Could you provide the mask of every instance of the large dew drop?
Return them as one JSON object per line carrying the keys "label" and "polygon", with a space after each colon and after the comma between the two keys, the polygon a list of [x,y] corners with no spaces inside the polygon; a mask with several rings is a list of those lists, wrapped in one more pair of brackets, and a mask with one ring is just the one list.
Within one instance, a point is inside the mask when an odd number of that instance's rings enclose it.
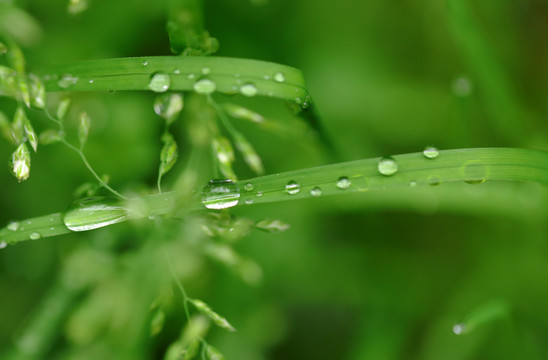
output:
{"label": "large dew drop", "polygon": [[389,176],[395,174],[398,170],[398,165],[394,159],[390,157],[388,157],[381,159],[378,163],[378,170],[382,175]]}
{"label": "large dew drop", "polygon": [[346,177],[344,176],[339,178],[336,184],[337,188],[344,190],[348,189],[351,185],[351,181]]}
{"label": "large dew drop", "polygon": [[7,229],[11,231],[17,231],[19,228],[21,223],[14,221],[12,222],[11,222],[7,225]]}
{"label": "large dew drop", "polygon": [[456,335],[461,335],[465,333],[466,331],[466,325],[464,324],[458,323],[460,324],[455,324],[453,327],[453,333]]}
{"label": "large dew drop", "polygon": [[168,91],[171,85],[171,80],[169,75],[165,73],[160,72],[156,72],[158,73],[153,74],[150,81],[149,86],[149,88],[153,91],[158,93],[162,93]]}
{"label": "large dew drop", "polygon": [[301,189],[300,190],[300,186],[297,182],[293,181],[289,181],[286,185],[285,188],[286,192],[291,195],[294,195],[299,193]]}
{"label": "large dew drop", "polygon": [[202,204],[209,209],[223,209],[232,207],[237,205],[239,201],[240,195],[239,189],[233,181],[229,180],[212,180],[202,189]]}
{"label": "large dew drop", "polygon": [[7,245],[7,242],[3,241],[1,242],[0,243],[0,249],[2,249],[6,247],[7,247],[8,243]]}
{"label": "large dew drop", "polygon": [[275,81],[281,83],[285,81],[285,77],[283,73],[279,72],[277,73],[273,76],[273,77]]}
{"label": "large dew drop", "polygon": [[202,79],[193,84],[193,88],[197,93],[202,94],[209,94],[213,93],[216,89],[216,83],[209,79]]}
{"label": "large dew drop", "polygon": [[427,146],[423,151],[423,154],[426,158],[431,159],[437,158],[439,155],[439,150],[436,148],[431,146]]}
{"label": "large dew drop", "polygon": [[256,86],[250,83],[249,83],[241,86],[240,89],[241,94],[248,97],[252,97],[256,95],[258,92],[258,90]]}
{"label": "large dew drop", "polygon": [[36,232],[32,232],[29,236],[30,240],[37,240],[41,238],[42,237],[40,233]]}
{"label": "large dew drop", "polygon": [[316,197],[318,197],[322,195],[322,191],[320,187],[314,187],[314,188],[310,190],[310,192],[311,196]]}
{"label": "large dew drop", "polygon": [[58,82],[59,87],[66,89],[70,87],[78,82],[78,78],[71,75],[63,75],[61,79]]}
{"label": "large dew drop", "polygon": [[121,206],[118,200],[105,198],[91,198],[76,203],[69,208],[63,215],[63,221],[66,227],[73,231],[86,231],[95,229],[121,222],[128,219],[128,210]]}

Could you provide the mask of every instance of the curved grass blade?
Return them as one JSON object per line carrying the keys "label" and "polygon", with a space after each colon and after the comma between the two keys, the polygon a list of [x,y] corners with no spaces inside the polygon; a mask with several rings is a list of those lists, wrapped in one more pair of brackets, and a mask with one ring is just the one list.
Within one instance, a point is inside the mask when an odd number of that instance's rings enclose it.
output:
{"label": "curved grass blade", "polygon": [[43,78],[47,91],[107,91],[130,90],[150,90],[149,86],[152,76],[159,73],[166,74],[169,78],[168,90],[187,91],[192,91],[197,81],[206,78],[214,82],[216,91],[227,94],[243,93],[247,96],[266,96],[307,105],[309,98],[302,72],[295,68],[279,64],[257,60],[217,57],[185,57],[165,56],[163,57],[144,57],[92,60],[69,65],[62,65],[48,69]]}
{"label": "curved grass blade", "polygon": [[[259,177],[234,183],[234,187],[238,193],[232,205],[237,206],[302,199],[321,196],[370,191],[379,189],[437,185],[442,183],[455,182],[479,183],[485,181],[530,181],[548,184],[548,152],[513,148],[476,148],[439,151],[439,155],[434,158],[428,158],[422,153],[415,153],[396,155],[392,157],[397,165],[397,171],[391,175],[384,175],[379,172],[379,162],[383,158],[374,158],[322,166]],[[20,221],[15,227],[13,223],[0,230],[0,243],[13,244],[18,242],[69,233],[61,213]],[[151,216],[173,214],[178,196],[172,192],[131,199],[120,205],[127,209],[128,216],[122,220]],[[194,203],[188,207],[192,210],[206,209],[197,198]],[[94,221],[110,225],[109,221],[104,221],[100,214],[94,214]],[[113,212],[106,212],[105,217],[113,218]],[[88,225],[89,229],[96,228]],[[38,237],[32,233],[39,233]]]}

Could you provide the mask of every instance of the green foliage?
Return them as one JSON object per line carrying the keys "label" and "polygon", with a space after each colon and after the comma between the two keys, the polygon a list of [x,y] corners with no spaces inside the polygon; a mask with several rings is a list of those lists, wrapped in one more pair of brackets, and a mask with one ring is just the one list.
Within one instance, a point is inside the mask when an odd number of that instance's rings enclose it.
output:
{"label": "green foliage", "polygon": [[129,12],[127,2],[70,0],[60,6],[50,1],[30,3],[0,2],[0,134],[0,154],[10,166],[0,176],[3,185],[0,242],[1,298],[0,353],[0,358],[119,359],[303,359],[307,358],[368,359],[542,359],[543,330],[548,322],[544,250],[546,237],[548,165],[545,118],[546,114],[546,50],[531,39],[545,35],[542,26],[548,16],[538,1],[528,0],[520,4],[450,0],[440,3],[343,2],[335,6],[298,0],[281,6],[269,1],[203,3],[199,0],[137,1]]}

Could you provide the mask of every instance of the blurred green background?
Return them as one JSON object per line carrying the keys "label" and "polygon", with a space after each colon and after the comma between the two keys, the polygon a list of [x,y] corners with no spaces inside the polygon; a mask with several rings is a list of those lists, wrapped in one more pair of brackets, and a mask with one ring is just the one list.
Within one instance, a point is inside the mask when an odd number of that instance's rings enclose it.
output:
{"label": "blurred green background", "polygon": [[[191,297],[203,299],[239,329],[235,334],[213,328],[206,339],[229,359],[548,359],[548,267],[547,188],[536,183],[485,183],[480,185],[454,184],[428,188],[403,189],[239,208],[232,213],[256,221],[266,218],[280,219],[292,226],[287,232],[272,234],[253,231],[233,247],[241,256],[255,261],[262,269],[262,280],[254,285],[198,252],[185,253],[194,233],[175,233],[182,250],[171,257],[190,269],[182,279]],[[406,1],[218,0],[205,2],[206,29],[221,42],[217,55],[273,61],[302,69],[334,151],[325,150],[300,131],[284,136],[235,122],[257,149],[269,174],[335,162],[418,151],[431,144],[441,149],[498,146],[548,150],[547,130],[548,98],[548,3],[543,0],[436,0]],[[129,283],[149,262],[160,261],[144,251],[156,235],[144,224],[123,224],[95,231],[24,243],[0,251],[0,349],[11,349],[45,298],[55,299],[59,275],[71,260],[81,267],[83,282],[101,273],[92,287],[75,294],[48,341],[48,352],[37,357],[52,359],[115,359],[136,357],[161,358],[167,345],[177,338],[185,322],[179,304],[168,308],[165,328],[147,344],[125,330],[131,323],[135,304],[155,297],[145,281],[127,294],[117,285]],[[48,66],[85,60],[131,56],[169,55],[165,1],[92,0],[82,14],[69,15],[66,1],[14,1],[35,18],[38,28],[22,42],[29,71],[39,73]],[[108,174],[115,188],[135,193],[155,186],[163,124],[152,110],[153,93],[75,94],[67,130],[76,132],[78,111],[87,110],[93,120],[87,155],[98,172]],[[20,185],[5,166],[0,173],[0,223],[61,211],[73,202],[76,187],[93,179],[75,155],[60,145],[42,146],[32,160],[31,178]],[[292,114],[276,101],[237,98],[229,99],[291,126]],[[501,305],[503,315],[489,317],[469,333],[456,336],[452,326],[489,309]],[[102,324],[93,313],[115,317],[122,308],[131,314],[115,326]],[[38,132],[52,125],[36,110],[28,112]],[[0,109],[11,116],[16,104],[10,99],[0,97]],[[73,254],[86,245],[94,260],[74,260]],[[185,159],[185,126],[177,124],[177,137]],[[2,140],[0,156],[7,163],[14,147]],[[235,169],[242,179],[253,175],[239,163]],[[166,187],[176,178],[177,169],[166,177]],[[19,29],[0,25],[4,32],[19,33]],[[103,259],[113,270],[104,276]]]}

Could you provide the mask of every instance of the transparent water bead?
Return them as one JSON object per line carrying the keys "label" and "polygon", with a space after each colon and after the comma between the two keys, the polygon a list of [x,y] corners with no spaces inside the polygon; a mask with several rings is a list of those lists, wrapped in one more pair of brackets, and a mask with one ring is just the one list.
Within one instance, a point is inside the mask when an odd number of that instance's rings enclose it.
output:
{"label": "transparent water bead", "polygon": [[245,204],[250,205],[254,203],[254,200],[252,199],[246,199],[245,202]]}
{"label": "transparent water bead", "polygon": [[172,119],[176,117],[181,111],[183,107],[183,96],[180,94],[173,93],[160,95],[155,99],[153,106],[155,113],[159,116],[165,119]]}
{"label": "transparent water bead", "polygon": [[273,77],[275,81],[281,83],[285,81],[285,77],[283,73],[279,72],[277,72]]}
{"label": "transparent water bead", "polygon": [[454,334],[459,335],[461,335],[465,333],[466,331],[466,326],[467,325],[463,324],[458,323],[460,324],[455,324],[452,329]]}
{"label": "transparent water bead", "polygon": [[289,181],[287,184],[286,183],[285,190],[288,194],[293,195],[297,194],[301,191],[300,186],[297,182],[293,181]]}
{"label": "transparent water bead", "polygon": [[17,231],[20,227],[20,223],[15,221],[12,221],[14,222],[10,222],[7,226],[7,229],[11,231]]}
{"label": "transparent water bead", "polygon": [[391,157],[386,157],[379,160],[378,165],[378,169],[379,173],[383,175],[388,176],[395,174],[398,170],[398,165],[396,161]]}
{"label": "transparent water bead", "polygon": [[351,185],[351,181],[346,177],[344,176],[339,178],[336,184],[337,188],[344,190],[348,189]]}
{"label": "transparent water bead", "polygon": [[322,195],[322,191],[320,187],[314,187],[310,192],[311,196],[316,197],[318,197]]}
{"label": "transparent water bead", "polygon": [[437,158],[439,155],[439,151],[437,148],[432,146],[428,146],[423,150],[423,154],[426,158],[431,159]]}
{"label": "transparent water bead", "polygon": [[198,81],[193,85],[194,92],[195,91],[200,94],[209,94],[213,93],[216,89],[216,83],[209,79],[202,79]]}
{"label": "transparent water bead", "polygon": [[461,172],[467,180],[464,181],[469,184],[480,184],[486,181],[489,173],[488,167],[487,167],[479,160],[468,160],[462,165]]}
{"label": "transparent water bead", "polygon": [[469,78],[462,76],[461,77],[457,77],[453,82],[451,87],[453,92],[456,96],[462,97],[466,97],[472,94],[472,84]]}
{"label": "transparent water bead", "polygon": [[436,186],[440,184],[441,182],[441,178],[437,175],[430,175],[427,180],[428,184],[432,186]]}
{"label": "transparent water bead", "polygon": [[244,189],[247,191],[253,191],[254,189],[254,185],[250,183],[246,183],[244,186]]}
{"label": "transparent water bead", "polygon": [[3,241],[1,242],[0,243],[0,249],[6,248],[8,244],[6,243],[8,242]]}
{"label": "transparent water bead", "polygon": [[60,88],[66,89],[70,87],[78,82],[78,77],[75,77],[71,75],[63,75],[61,79],[57,82]]}
{"label": "transparent water bead", "polygon": [[210,70],[211,72],[210,68],[206,67],[205,67],[201,69],[202,74],[206,75],[210,74]]}
{"label": "transparent water bead", "polygon": [[32,232],[29,236],[30,240],[37,240],[41,238],[42,237],[40,233],[36,232]]}
{"label": "transparent water bead", "polygon": [[86,231],[95,229],[121,222],[127,220],[129,215],[127,209],[121,206],[119,200],[102,197],[86,199],[78,202],[72,205],[62,216],[65,226],[72,231]]}
{"label": "transparent water bead", "polygon": [[148,64],[149,64],[147,60],[144,60],[142,63],[143,66],[148,66]]}
{"label": "transparent water bead", "polygon": [[158,93],[162,93],[168,91],[171,85],[171,80],[169,75],[165,73],[160,72],[156,72],[158,73],[153,74],[149,83],[149,88],[153,91]]}
{"label": "transparent water bead", "polygon": [[256,86],[250,83],[248,83],[241,86],[240,89],[241,94],[245,96],[251,97],[255,96],[258,92],[258,90]]}
{"label": "transparent water bead", "polygon": [[236,184],[230,180],[212,180],[202,189],[202,204],[209,209],[223,209],[232,207],[238,204],[240,196],[240,192]]}

